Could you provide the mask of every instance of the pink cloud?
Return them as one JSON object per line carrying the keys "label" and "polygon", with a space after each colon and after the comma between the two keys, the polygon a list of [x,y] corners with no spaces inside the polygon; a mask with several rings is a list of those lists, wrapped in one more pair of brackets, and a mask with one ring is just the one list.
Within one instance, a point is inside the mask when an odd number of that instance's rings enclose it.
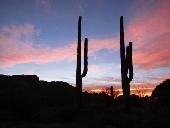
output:
{"label": "pink cloud", "polygon": [[[37,32],[32,24],[26,24],[23,26],[17,26],[13,25],[9,27],[6,26],[2,28],[2,30],[0,34],[0,61],[1,59],[0,66],[2,68],[4,68],[12,66],[16,64],[33,62],[38,63],[47,63],[55,61],[61,61],[66,60],[71,61],[76,59],[77,55],[77,43],[73,43],[67,46],[58,48],[53,48],[53,49],[47,46],[41,46],[37,45],[37,47],[33,46],[34,42],[31,40],[31,36]],[[114,49],[118,48],[118,44],[116,40],[113,37],[112,39],[98,40],[91,40],[89,41],[89,45],[88,54],[91,55],[101,49],[105,48],[110,49]],[[23,40],[20,39],[23,34],[26,38],[27,39]],[[90,69],[94,70],[94,66],[89,68]],[[95,69],[99,71],[99,68],[98,70],[96,66]],[[82,51],[82,56],[83,54],[83,49]],[[83,47],[83,42],[82,45]]]}
{"label": "pink cloud", "polygon": [[118,38],[113,38],[101,40],[90,40],[89,43],[90,41],[89,54],[91,54],[98,51],[98,50],[106,48],[106,49],[110,49],[119,50],[119,46],[120,48],[119,43],[119,38],[117,37]]}
{"label": "pink cloud", "polygon": [[169,79],[170,79],[170,75],[166,75],[168,74],[164,75],[154,78],[154,79],[157,83],[157,86],[160,82],[161,84],[164,80]]}
{"label": "pink cloud", "polygon": [[47,0],[36,0],[37,4],[43,6],[46,11],[50,10],[51,9],[51,5],[49,1]]}
{"label": "pink cloud", "polygon": [[[170,65],[170,34],[170,17],[168,17],[170,10],[169,5],[170,7],[170,2],[165,0],[166,1],[161,1],[159,5],[155,10],[148,14],[140,15],[140,17],[135,17],[125,30],[125,41],[133,41],[133,60],[134,66],[142,70],[154,69],[159,67],[166,66]],[[33,46],[34,42],[31,40],[31,36],[37,32],[32,24],[26,24],[23,26],[17,26],[13,25],[9,27],[6,26],[2,28],[0,35],[0,68],[4,68],[12,66],[16,64],[33,62],[38,63],[47,63],[55,61],[61,61],[66,60],[71,61],[76,59],[77,55],[77,44],[76,42],[64,47],[56,48],[51,48],[47,46]],[[117,38],[113,38],[101,40],[97,40],[91,39],[89,42],[88,54],[92,56],[95,55],[93,54],[101,49],[119,50],[119,36],[115,37]],[[89,70],[98,70],[97,67],[91,66],[93,67],[89,67]],[[26,40],[21,40],[21,35],[26,35]],[[148,6],[144,6],[145,8]]]}
{"label": "pink cloud", "polygon": [[170,11],[170,1],[165,0],[161,0],[157,9],[156,7],[154,12],[153,10],[150,14],[143,15],[134,19],[128,27],[125,32],[126,37],[125,40],[133,41],[134,47],[134,54],[133,58],[135,66],[136,64],[138,68],[143,70],[154,69],[156,68],[170,65],[170,38],[170,17],[168,16]]}
{"label": "pink cloud", "polygon": [[89,65],[88,68],[89,71],[100,72],[102,70],[96,65]]}
{"label": "pink cloud", "polygon": [[19,34],[24,34],[29,36],[33,33],[34,29],[34,26],[30,24],[27,24],[27,23],[23,26],[18,26],[12,25],[9,27],[5,26],[2,28],[2,32],[7,32],[12,36],[17,38],[21,35]]}
{"label": "pink cloud", "polygon": [[[62,48],[52,49],[47,46],[41,47],[43,46],[33,47],[33,43],[31,40],[31,36],[35,33],[34,26],[30,24],[26,24],[23,26],[15,26],[13,25],[9,27],[3,27],[1,32],[0,35],[0,58],[1,62],[0,63],[0,67],[3,68],[12,66],[16,64],[32,62],[39,63],[45,63],[53,61],[60,61],[66,59],[71,60],[75,58],[75,54],[76,45],[74,44],[70,45],[67,47]],[[25,35],[27,37],[24,41],[20,39],[21,35]]]}

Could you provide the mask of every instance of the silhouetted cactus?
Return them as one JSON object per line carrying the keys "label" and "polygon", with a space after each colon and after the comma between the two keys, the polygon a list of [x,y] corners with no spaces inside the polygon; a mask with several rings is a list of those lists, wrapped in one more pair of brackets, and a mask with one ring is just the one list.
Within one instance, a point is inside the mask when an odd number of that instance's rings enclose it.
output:
{"label": "silhouetted cactus", "polygon": [[[133,77],[133,72],[132,55],[132,42],[129,42],[129,46],[126,47],[126,56],[125,54],[125,50],[124,35],[123,20],[123,16],[121,16],[120,19],[120,50],[121,66],[121,71],[122,83],[123,95],[125,102],[125,106],[127,111],[131,111],[130,98],[130,81],[132,81]],[[128,74],[129,71],[129,77],[127,76]]]}
{"label": "silhouetted cactus", "polygon": [[82,20],[81,16],[79,16],[78,25],[78,41],[77,56],[77,62],[76,77],[76,89],[77,105],[79,111],[81,109],[82,95],[82,77],[85,77],[87,73],[88,67],[87,69],[88,63],[88,56],[87,58],[88,50],[88,40],[89,39],[85,38],[84,47],[84,69],[82,75],[81,74],[81,18]]}
{"label": "silhouetted cactus", "polygon": [[110,89],[110,93],[112,100],[113,98],[113,86],[111,86]]}

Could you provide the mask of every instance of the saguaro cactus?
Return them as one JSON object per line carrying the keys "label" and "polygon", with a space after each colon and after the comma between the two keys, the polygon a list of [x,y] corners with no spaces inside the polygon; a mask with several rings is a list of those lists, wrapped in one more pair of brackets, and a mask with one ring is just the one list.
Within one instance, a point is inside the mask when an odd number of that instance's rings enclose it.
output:
{"label": "saguaro cactus", "polygon": [[[125,54],[125,50],[124,35],[123,20],[123,16],[121,16],[120,19],[120,50],[121,66],[121,71],[122,83],[123,95],[125,103],[125,106],[127,111],[131,111],[130,98],[130,81],[132,81],[133,77],[133,72],[132,55],[132,42],[129,42],[129,46],[126,47],[126,56]],[[129,77],[128,75],[129,72]]]}
{"label": "saguaro cactus", "polygon": [[111,86],[110,89],[110,94],[112,100],[113,98],[113,86]]}
{"label": "saguaro cactus", "polygon": [[76,77],[76,89],[77,105],[79,111],[81,109],[82,95],[82,77],[85,77],[87,73],[88,69],[88,40],[89,39],[85,38],[84,47],[84,69],[82,75],[81,74],[81,18],[82,20],[81,16],[79,16],[78,23],[78,40],[77,55],[77,62]]}

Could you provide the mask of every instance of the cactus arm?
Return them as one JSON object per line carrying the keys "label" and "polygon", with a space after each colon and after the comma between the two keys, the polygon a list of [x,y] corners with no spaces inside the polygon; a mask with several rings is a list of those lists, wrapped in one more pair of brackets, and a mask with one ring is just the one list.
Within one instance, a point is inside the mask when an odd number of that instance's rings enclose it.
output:
{"label": "cactus arm", "polygon": [[132,42],[129,42],[129,80],[132,81],[133,77],[133,69],[132,56]]}
{"label": "cactus arm", "polygon": [[126,47],[126,52],[125,65],[125,69],[126,79],[125,77],[126,81],[128,77],[127,77],[129,65],[129,46]]}
{"label": "cactus arm", "polygon": [[82,77],[85,77],[87,73],[88,69],[88,40],[89,39],[85,38],[84,47],[84,71],[83,69]]}

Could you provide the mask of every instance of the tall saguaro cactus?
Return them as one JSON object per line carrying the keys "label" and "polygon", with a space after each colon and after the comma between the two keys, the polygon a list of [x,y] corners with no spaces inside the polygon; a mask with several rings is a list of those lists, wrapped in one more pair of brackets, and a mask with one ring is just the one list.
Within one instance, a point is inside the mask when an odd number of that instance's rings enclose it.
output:
{"label": "tall saguaro cactus", "polygon": [[84,47],[84,69],[82,75],[81,74],[81,21],[82,17],[80,16],[79,15],[78,24],[78,40],[77,55],[77,62],[76,77],[76,89],[77,105],[79,111],[81,109],[82,95],[82,77],[85,77],[87,73],[88,69],[88,40],[89,39],[85,38]]}
{"label": "tall saguaro cactus", "polygon": [[112,100],[113,98],[113,86],[111,86],[110,89],[110,94]]}
{"label": "tall saguaro cactus", "polygon": [[[123,95],[125,103],[125,106],[127,111],[131,111],[130,98],[130,81],[132,81],[133,77],[133,72],[132,55],[132,42],[129,42],[129,46],[126,47],[126,56],[125,54],[125,50],[124,35],[123,20],[123,16],[121,16],[120,19],[120,50],[121,66],[121,71],[122,83]],[[129,76],[128,74],[129,72]]]}

